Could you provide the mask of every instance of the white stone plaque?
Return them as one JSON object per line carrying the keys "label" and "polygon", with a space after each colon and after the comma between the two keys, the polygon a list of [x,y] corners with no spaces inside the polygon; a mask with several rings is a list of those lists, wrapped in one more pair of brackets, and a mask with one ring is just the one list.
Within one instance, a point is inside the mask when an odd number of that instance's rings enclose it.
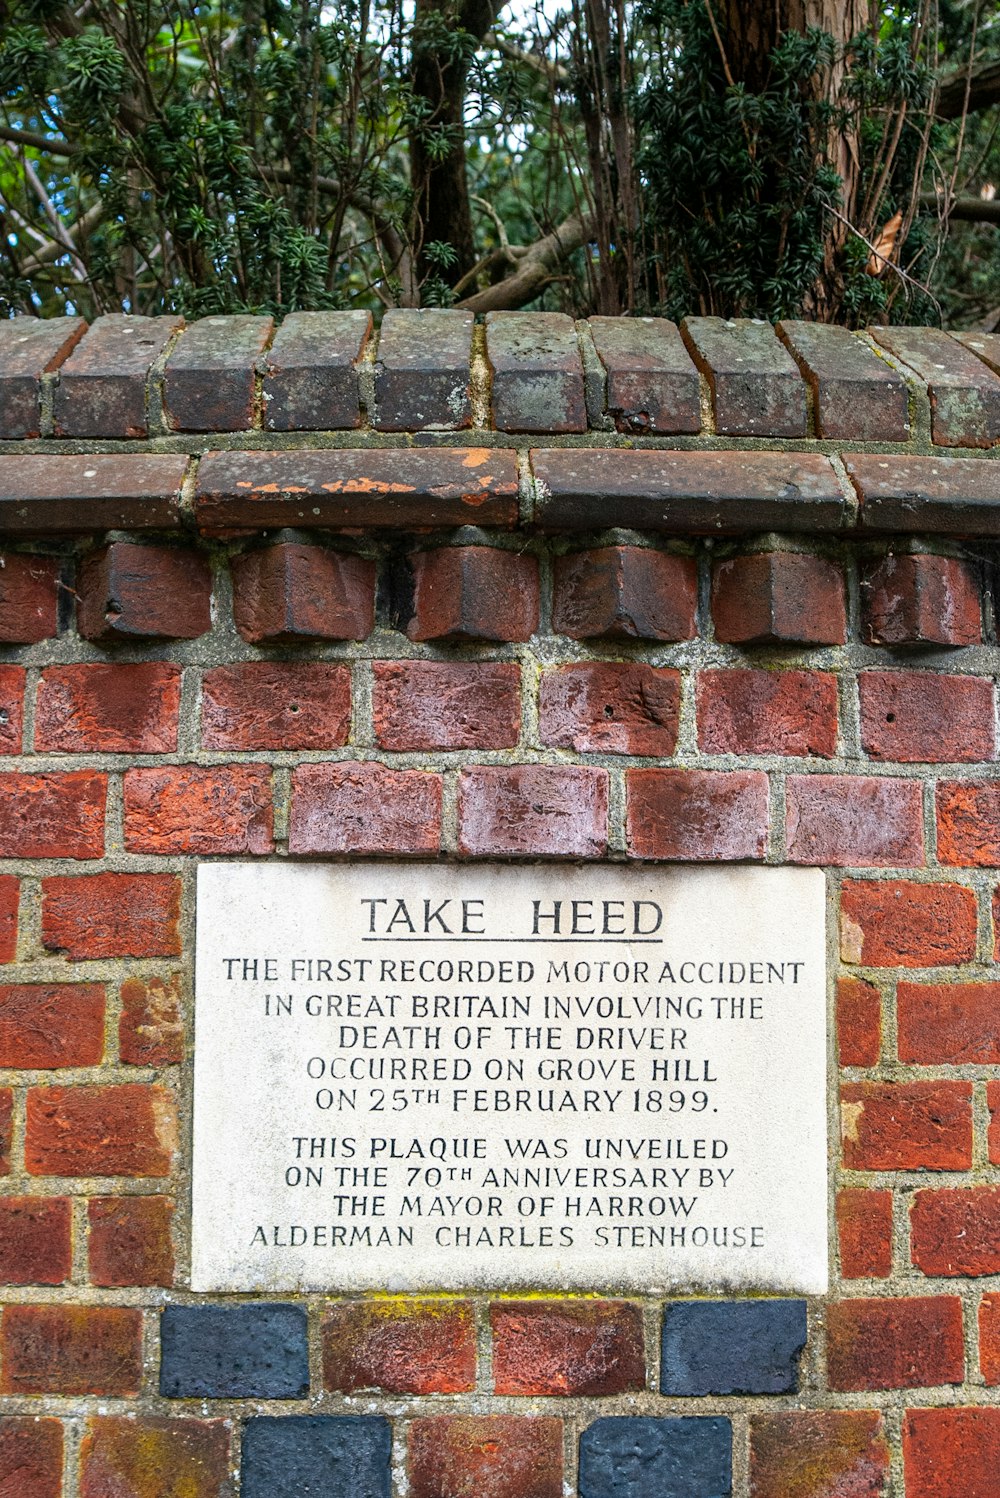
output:
{"label": "white stone plaque", "polygon": [[198,869],[192,1288],[203,1291],[503,1288],[579,1288],[659,1293],[685,1287],[823,1293],[827,1286],[825,885],[821,870],[781,868],[359,864],[213,863]]}

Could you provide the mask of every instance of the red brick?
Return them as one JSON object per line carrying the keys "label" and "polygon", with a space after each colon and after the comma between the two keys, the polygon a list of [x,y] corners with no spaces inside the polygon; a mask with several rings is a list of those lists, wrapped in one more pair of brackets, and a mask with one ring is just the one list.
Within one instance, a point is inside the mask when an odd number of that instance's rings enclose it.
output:
{"label": "red brick", "polygon": [[908,391],[903,377],[854,333],[846,328],[824,323],[782,320],[775,330],[786,343],[812,389],[817,433],[822,437],[840,441],[905,442],[911,434],[908,412]]}
{"label": "red brick", "polygon": [[592,858],[602,856],[607,844],[608,798],[608,772],[603,769],[575,766],[524,765],[513,767],[471,767],[460,772],[458,794],[459,852],[472,856],[522,854]]}
{"label": "red brick", "polygon": [[0,328],[0,434],[5,440],[40,436],[40,402],[43,374],[55,370],[69,354],[87,330],[85,319],[62,317],[47,319],[20,316],[4,321]]}
{"label": "red brick", "polygon": [[745,318],[726,320],[713,316],[687,316],[681,326],[685,342],[710,384],[717,432],[727,435],[805,436],[807,429],[806,387],[796,364],[769,324]]}
{"label": "red brick", "polygon": [[864,671],[859,676],[862,745],[866,753],[876,760],[912,763],[974,762],[993,759],[996,747],[994,696],[993,683],[987,678],[954,676],[914,671]]}
{"label": "red brick", "polygon": [[890,1490],[890,1450],[880,1412],[861,1410],[810,1411],[796,1410],[750,1417],[750,1498],[878,1498]]}
{"label": "red brick", "polygon": [[211,571],[207,558],[192,549],[118,540],[82,561],[77,581],[79,634],[92,641],[131,638],[193,639],[211,629]]}
{"label": "red brick", "polygon": [[97,1065],[102,1060],[104,1048],[105,989],[103,983],[51,984],[5,985],[0,988],[0,1066],[19,1069],[44,1069]]}
{"label": "red brick", "polygon": [[937,786],[936,799],[938,856],[942,864],[967,867],[1000,867],[1000,780],[980,781],[940,781]]}
{"label": "red brick", "polygon": [[881,995],[874,985],[862,979],[845,978],[838,981],[837,996],[837,1029],[840,1065],[869,1067],[877,1065],[881,1052],[882,1025],[881,1020]]}
{"label": "red brick", "polygon": [[892,1270],[893,1199],[890,1190],[846,1189],[837,1193],[836,1206],[841,1272],[843,1279],[868,1278],[887,1278]]}
{"label": "red brick", "polygon": [[167,424],[175,430],[218,432],[239,431],[259,424],[254,384],[259,356],[269,346],[274,329],[273,317],[244,314],[226,317],[210,316],[189,323],[166,362],[163,379],[163,397]]}
{"label": "red brick", "polygon": [[0,1392],[11,1395],[27,1394],[133,1396],[139,1392],[142,1379],[142,1313],[137,1309],[110,1307],[7,1305],[0,1323],[0,1350],[2,1354]]}
{"label": "red brick", "polygon": [[176,750],[180,702],[181,668],[159,661],[134,664],[90,664],[47,667],[42,673],[36,702],[35,749],[46,752],[169,753]]}
{"label": "red brick", "polygon": [[11,1088],[0,1088],[0,1174],[6,1175],[10,1173],[12,1141],[13,1103],[13,1094]]}
{"label": "red brick", "polygon": [[419,641],[449,638],[500,641],[527,641],[538,628],[539,606],[538,563],[533,556],[486,546],[445,547],[411,556],[414,579],[413,616],[406,628],[410,638]]}
{"label": "red brick", "polygon": [[56,436],[79,438],[145,438],[147,434],[147,378],[154,362],[159,358],[173,334],[183,326],[183,319],[175,314],[156,317],[112,314],[99,316],[61,368],[53,400],[54,431]]}
{"label": "red brick", "polygon": [[846,880],[841,891],[841,955],[844,962],[876,966],[929,967],[956,964],[972,960],[976,950],[977,912],[975,892],[956,884],[921,884],[905,881]]}
{"label": "red brick", "polygon": [[980,588],[973,567],[960,559],[923,554],[889,555],[861,580],[862,636],[867,643],[899,646],[916,645],[965,646],[982,642]]}
{"label": "red brick", "polygon": [[697,711],[699,747],[708,754],[742,754],[815,755],[829,758],[836,752],[838,716],[836,677],[828,673],[788,670],[779,671],[732,669],[699,672],[697,679]]}
{"label": "red brick", "polygon": [[827,1306],[827,1354],[829,1387],[840,1392],[936,1386],[963,1382],[964,1374],[962,1303],[956,1296],[836,1300]]}
{"label": "red brick", "polygon": [[939,445],[989,447],[1000,437],[1000,381],[993,372],[959,341],[939,328],[892,326],[871,328],[872,336],[899,359],[910,366],[927,386],[930,401],[933,441]]}
{"label": "red brick", "polygon": [[22,747],[23,709],[26,672],[21,666],[0,665],[0,754],[20,754]]}
{"label": "red brick", "polygon": [[351,667],[321,662],[258,662],[216,667],[204,674],[202,688],[202,747],[229,750],[297,750],[337,748],[346,743],[351,725]]}
{"label": "red brick", "polygon": [[230,1471],[231,1426],[228,1421],[216,1420],[116,1417],[93,1417],[81,1446],[81,1498],[170,1498],[228,1498],[232,1491]]}
{"label": "red brick", "polygon": [[619,431],[643,434],[699,433],[702,421],[698,374],[674,323],[665,318],[590,317],[587,325],[607,377],[606,409]]}
{"label": "red brick", "polygon": [[290,853],[342,852],[400,854],[433,853],[439,851],[441,834],[442,784],[440,775],[410,770],[394,771],[374,762],[300,765],[292,774],[292,802],[289,832]]}
{"label": "red brick", "polygon": [[498,431],[547,432],[586,432],[588,423],[583,365],[576,330],[568,315],[552,312],[516,313],[493,311],[485,319],[487,357],[491,372],[490,394],[493,423]]}
{"label": "red brick", "polygon": [[69,1278],[71,1266],[71,1203],[67,1197],[22,1197],[0,1198],[0,1283],[11,1285],[59,1285]]}
{"label": "red brick", "polygon": [[993,947],[994,961],[1000,961],[1000,886],[994,889],[991,904],[991,910],[994,936]]}
{"label": "red brick", "polygon": [[30,644],[54,637],[59,629],[58,593],[62,563],[59,558],[12,552],[0,553],[0,643]]}
{"label": "red brick", "polygon": [[790,863],[841,866],[917,866],[924,862],[921,783],[902,779],[831,775],[792,775],[786,781],[786,828],[787,856]]}
{"label": "red brick", "polygon": [[676,770],[640,769],[627,771],[627,836],[629,853],[635,858],[686,860],[738,860],[763,858],[767,844],[768,810],[768,779],[764,773],[751,771],[727,773]]}
{"label": "red brick", "polygon": [[271,772],[267,765],[248,764],[205,767],[189,765],[127,770],[124,779],[124,824],[126,849],[138,853],[180,853],[208,855],[226,853],[265,853],[271,851],[273,826]]}
{"label": "red brick", "polygon": [[903,1424],[903,1448],[907,1498],[997,1498],[997,1456],[1000,1449],[1000,1409],[952,1407],[906,1411]]}
{"label": "red brick", "polygon": [[587,1396],[621,1394],[645,1389],[645,1365],[642,1314],[640,1307],[624,1302],[538,1301],[496,1303],[491,1306],[494,1388],[497,1395],[552,1395]]}
{"label": "red brick", "polygon": [[163,1196],[132,1196],[120,1198],[92,1198],[88,1204],[89,1233],[88,1240],[89,1277],[94,1285],[105,1287],[149,1286],[172,1286],[174,1278],[174,1256],[171,1232],[174,1204],[170,1198]]}
{"label": "red brick", "polygon": [[20,882],[15,875],[0,875],[0,964],[16,960],[17,946],[19,901],[20,897]]}
{"label": "red brick", "polygon": [[104,854],[104,825],[107,777],[89,769],[62,773],[21,774],[12,772],[0,775],[0,857],[21,858],[98,858]]}
{"label": "red brick", "polygon": [[148,957],[178,955],[181,949],[179,926],[181,888],[179,876],[168,874],[125,874],[105,873],[89,876],[53,877],[42,880],[42,942],[47,948],[64,952],[74,960],[127,956]]}
{"label": "red brick", "polygon": [[520,667],[513,663],[485,662],[433,662],[399,661],[374,663],[373,713],[376,743],[390,751],[437,749],[502,749],[516,746],[520,730]]}
{"label": "red brick", "polygon": [[146,978],[131,977],[123,980],[120,991],[121,1007],[118,1036],[120,1058],[126,1065],[157,1066],[181,1062],[184,1057],[184,1028],[180,991],[180,974],[173,974],[168,977],[153,976]]}
{"label": "red brick", "polygon": [[470,376],[474,314],[463,309],[425,308],[390,308],[382,316],[375,367],[375,401],[372,424],[382,431],[457,430],[471,425]]}
{"label": "red brick", "polygon": [[59,1498],[62,1493],[63,1452],[63,1430],[60,1420],[34,1417],[5,1417],[0,1420],[0,1498]]}
{"label": "red brick", "polygon": [[716,639],[729,643],[746,644],[768,643],[841,644],[846,640],[847,623],[843,573],[839,567],[820,557],[791,552],[769,552],[736,557],[717,563],[712,573],[712,610]]}
{"label": "red brick", "polygon": [[28,1090],[25,1158],[28,1174],[73,1177],[94,1176],[163,1177],[170,1173],[178,1143],[176,1105],[172,1094],[165,1088],[141,1084],[69,1087],[36,1087]]}
{"label": "red brick", "polygon": [[990,1162],[994,1164],[1000,1164],[1000,1081],[993,1080],[987,1083],[987,1101],[990,1114],[990,1120],[988,1128],[988,1151]]}
{"label": "red brick", "polygon": [[855,1170],[967,1170],[972,1164],[972,1084],[960,1081],[917,1082],[845,1084],[841,1089],[842,1139],[845,1168]]}
{"label": "red brick", "polygon": [[555,558],[552,632],[579,639],[596,637],[635,638],[675,641],[693,639],[697,631],[697,564],[693,558],[635,546],[617,546],[592,549]]}
{"label": "red brick", "polygon": [[937,1276],[976,1276],[1000,1273],[1000,1187],[986,1186],[977,1188],[917,1191],[911,1211],[911,1252],[913,1263],[925,1274]]}
{"label": "red brick", "polygon": [[587,752],[669,757],[675,752],[679,725],[681,682],[680,672],[636,662],[622,663],[593,662],[561,666],[543,672],[540,694],[540,737],[542,743]]}
{"label": "red brick", "polygon": [[285,317],[261,363],[264,373],[262,393],[265,425],[269,430],[329,430],[357,428],[361,418],[357,367],[372,333],[372,316],[367,310],[295,312]]}
{"label": "red brick", "polygon": [[395,1298],[333,1304],[324,1311],[322,1325],[323,1387],[329,1392],[350,1393],[364,1388],[400,1394],[462,1393],[474,1390],[476,1378],[476,1336],[472,1304],[467,1301]]}
{"label": "red brick", "polygon": [[408,1443],[409,1492],[412,1498],[526,1498],[562,1498],[562,1421],[551,1417],[486,1416],[469,1415],[416,1418],[410,1425]]}
{"label": "red brick", "polygon": [[922,1064],[1000,1064],[1000,983],[926,984],[900,983],[897,994],[899,1060]]}
{"label": "red brick", "polygon": [[233,557],[232,567],[234,619],[239,632],[251,643],[276,643],[310,639],[363,640],[373,631],[375,620],[375,563],[367,559],[304,543],[286,542]]}
{"label": "red brick", "polygon": [[1000,1295],[986,1294],[980,1304],[978,1325],[979,1339],[980,1367],[985,1383],[990,1386],[1000,1385]]}

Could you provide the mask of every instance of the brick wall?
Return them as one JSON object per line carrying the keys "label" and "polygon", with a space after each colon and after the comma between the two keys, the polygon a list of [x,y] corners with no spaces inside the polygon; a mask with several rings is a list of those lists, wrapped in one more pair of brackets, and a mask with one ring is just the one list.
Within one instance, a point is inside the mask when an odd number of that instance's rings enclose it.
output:
{"label": "brick wall", "polygon": [[[863,335],[801,325],[616,322],[542,316],[393,312],[376,339],[365,314],[209,319],[0,324],[0,1164],[0,1496],[11,1498],[254,1498],[334,1492],[348,1498],[721,1498],[994,1498],[1000,1490],[1000,779],[997,772],[995,538],[1000,531],[1000,338],[894,328]],[[224,855],[790,862],[826,868],[833,929],[829,1000],[841,1071],[831,1078],[831,1295],[821,1301],[420,1296],[194,1297],[188,1285],[194,866]]]}

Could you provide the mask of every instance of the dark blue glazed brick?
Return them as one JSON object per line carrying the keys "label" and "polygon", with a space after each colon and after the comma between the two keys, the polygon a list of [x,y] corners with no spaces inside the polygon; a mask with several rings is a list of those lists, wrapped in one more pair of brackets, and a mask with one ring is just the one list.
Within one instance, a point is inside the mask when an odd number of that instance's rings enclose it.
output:
{"label": "dark blue glazed brick", "polygon": [[597,1420],[581,1435],[579,1482],[580,1498],[727,1498],[732,1489],[732,1430],[730,1421],[722,1417],[610,1417]]}
{"label": "dark blue glazed brick", "polygon": [[168,1306],[161,1317],[161,1356],[160,1393],[167,1397],[245,1398],[298,1398],[308,1393],[307,1319],[304,1308],[288,1305],[247,1304],[228,1306]]}
{"label": "dark blue glazed brick", "polygon": [[243,1429],[241,1498],[390,1498],[390,1421],[381,1417],[317,1417],[261,1417],[248,1420]]}
{"label": "dark blue glazed brick", "polygon": [[764,1394],[794,1392],[797,1388],[799,1355],[807,1339],[806,1303],[800,1300],[758,1300],[729,1302],[692,1301],[672,1303],[665,1308],[662,1338],[661,1391],[666,1394],[695,1396],[711,1394]]}

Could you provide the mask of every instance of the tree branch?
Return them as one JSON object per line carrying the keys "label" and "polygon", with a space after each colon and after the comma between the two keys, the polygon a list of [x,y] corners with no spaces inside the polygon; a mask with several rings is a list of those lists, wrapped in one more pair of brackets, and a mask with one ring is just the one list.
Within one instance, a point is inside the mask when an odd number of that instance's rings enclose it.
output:
{"label": "tree branch", "polygon": [[79,153],[81,148],[75,143],[58,137],[53,138],[44,136],[35,132],[28,131],[5,125],[0,125],[0,139],[11,143],[29,146],[53,156],[67,158]]}
{"label": "tree branch", "polygon": [[974,196],[959,197],[948,201],[944,194],[930,193],[921,193],[920,198],[921,206],[942,211],[946,218],[974,222],[1000,224],[1000,199],[984,199]]}
{"label": "tree branch", "polygon": [[570,71],[561,63],[553,61],[542,54],[521,49],[501,35],[490,31],[483,39],[483,45],[499,52],[510,60],[525,65],[549,81],[561,87],[567,87],[572,82]]}
{"label": "tree branch", "polygon": [[590,216],[574,213],[549,234],[529,247],[514,272],[503,280],[462,300],[458,305],[475,313],[519,308],[532,300],[544,287],[563,263],[590,238],[593,228]]}
{"label": "tree branch", "polygon": [[949,74],[940,81],[934,111],[939,119],[956,119],[966,112],[977,112],[1000,101],[1000,61],[991,60],[970,71],[965,69]]}

